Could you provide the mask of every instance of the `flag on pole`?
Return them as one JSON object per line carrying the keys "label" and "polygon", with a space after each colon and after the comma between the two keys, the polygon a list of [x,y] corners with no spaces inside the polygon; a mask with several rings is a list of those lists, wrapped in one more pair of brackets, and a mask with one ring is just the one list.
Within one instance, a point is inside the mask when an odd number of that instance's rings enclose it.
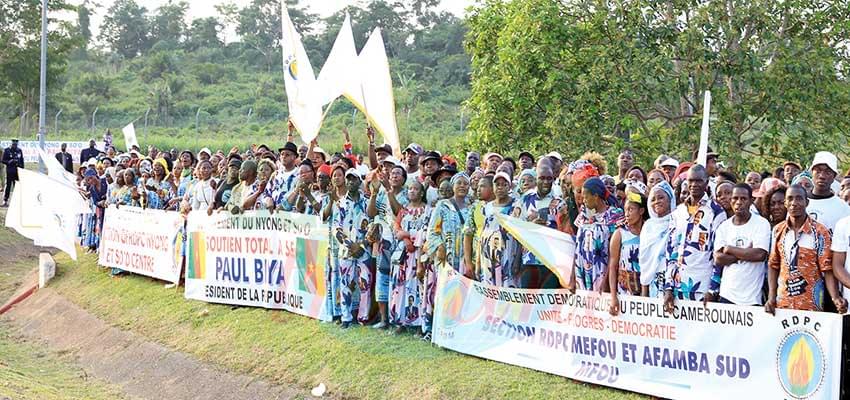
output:
{"label": "flag on pole", "polygon": [[364,103],[360,89],[360,82],[358,74],[352,72],[352,68],[358,65],[358,59],[349,15],[347,12],[344,21],[336,38],[329,55],[319,74],[317,81],[320,92],[319,101],[321,105],[327,105],[342,94],[353,103],[359,105]]}
{"label": "flag on pole", "polygon": [[386,143],[390,144],[395,154],[400,157],[400,146],[397,127],[391,75],[389,69],[389,65],[380,28],[375,28],[358,57],[360,69],[360,84],[363,103],[358,105],[350,96],[349,98],[367,117],[372,126],[383,136]]}
{"label": "flag on pole", "polygon": [[128,150],[135,146],[140,148],[137,140],[135,131],[134,127],[134,123],[131,122],[122,129],[124,136],[125,142],[125,146]]}
{"label": "flag on pole", "polygon": [[19,181],[16,185],[12,195],[5,222],[5,226],[13,229],[22,235],[33,240],[35,245],[39,246],[54,247],[68,254],[72,259],[76,260],[76,217],[81,214],[87,214],[91,212],[87,203],[75,188],[69,187],[62,182],[53,179],[46,175],[31,171],[19,169]]}
{"label": "flag on pole", "polygon": [[281,42],[282,46],[284,75],[284,81],[287,98],[289,117],[305,143],[311,142],[318,134],[322,121],[322,109],[315,92],[317,88],[315,76],[300,37],[290,18],[285,4],[282,0],[281,6],[282,38]]}
{"label": "flag on pole", "polygon": [[697,159],[697,164],[704,166],[707,164],[708,136],[709,138],[709,121],[710,113],[711,95],[710,91],[705,91],[704,104],[703,117],[700,136],[700,140]]}
{"label": "flag on pole", "polygon": [[573,265],[575,257],[576,243],[572,236],[551,228],[502,214],[496,213],[497,222],[521,243],[524,248],[528,250],[556,275],[563,287],[567,287],[573,272]]}
{"label": "flag on pole", "polygon": [[37,148],[38,153],[40,158],[46,167],[47,171],[47,176],[54,180],[59,182],[73,189],[77,189],[76,179],[75,175],[65,170],[63,166],[59,163],[57,159],[48,155],[43,149]]}

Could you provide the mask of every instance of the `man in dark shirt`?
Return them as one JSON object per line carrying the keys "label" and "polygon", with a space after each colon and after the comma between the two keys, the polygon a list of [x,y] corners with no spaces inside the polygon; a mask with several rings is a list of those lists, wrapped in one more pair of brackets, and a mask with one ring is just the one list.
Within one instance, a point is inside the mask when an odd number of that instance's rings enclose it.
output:
{"label": "man in dark shirt", "polygon": [[2,156],[2,162],[6,167],[6,179],[4,191],[4,198],[3,205],[7,204],[10,195],[18,178],[18,168],[24,168],[24,160],[22,152],[20,148],[18,148],[18,139],[12,139],[12,143],[10,147],[4,150]]}
{"label": "man in dark shirt", "polygon": [[84,164],[91,158],[97,158],[98,155],[100,155],[101,151],[95,148],[95,143],[96,143],[94,139],[90,139],[89,144],[89,148],[82,150],[80,156],[80,165]]}
{"label": "man in dark shirt", "polygon": [[66,151],[67,147],[67,143],[61,143],[61,152],[54,154],[57,160],[63,167],[68,173],[73,173],[73,163],[72,156]]}

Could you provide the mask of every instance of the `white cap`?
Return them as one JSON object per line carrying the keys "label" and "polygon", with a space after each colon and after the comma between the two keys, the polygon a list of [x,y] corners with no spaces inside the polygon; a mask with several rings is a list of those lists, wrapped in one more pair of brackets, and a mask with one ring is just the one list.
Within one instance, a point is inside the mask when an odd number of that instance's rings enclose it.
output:
{"label": "white cap", "polygon": [[559,161],[563,161],[562,156],[556,151],[552,151],[546,155],[546,157],[550,157],[558,159]]}
{"label": "white cap", "polygon": [[391,163],[395,166],[403,166],[401,162],[397,159],[394,157],[390,155],[391,156],[387,156],[383,161],[383,163]]}
{"label": "white cap", "polygon": [[497,179],[501,178],[505,179],[510,184],[512,184],[512,179],[510,175],[503,171],[500,171],[495,174],[493,181],[494,183]]}
{"label": "white cap", "polygon": [[211,150],[205,147],[201,149],[198,154],[204,153],[205,152],[209,155],[211,156],[212,154]]}
{"label": "white cap", "polygon": [[675,168],[679,168],[679,162],[675,159],[671,157],[669,157],[660,163],[659,167],[663,167],[668,166]]}
{"label": "white cap", "polygon": [[97,162],[97,160],[96,159],[92,157],[93,158],[89,158],[85,164],[85,166],[96,166]]}
{"label": "white cap", "polygon": [[825,151],[821,151],[816,153],[813,160],[812,165],[811,163],[812,168],[817,165],[823,164],[830,168],[834,173],[839,174],[837,163],[837,157],[833,153]]}
{"label": "white cap", "polygon": [[363,179],[361,175],[356,169],[352,168],[351,168],[347,170],[346,169],[345,176],[346,178],[350,176],[356,177],[361,180]]}
{"label": "white cap", "polygon": [[319,153],[323,155],[325,160],[327,161],[330,158],[327,152],[320,147],[316,146],[313,148],[313,152],[315,153]]}

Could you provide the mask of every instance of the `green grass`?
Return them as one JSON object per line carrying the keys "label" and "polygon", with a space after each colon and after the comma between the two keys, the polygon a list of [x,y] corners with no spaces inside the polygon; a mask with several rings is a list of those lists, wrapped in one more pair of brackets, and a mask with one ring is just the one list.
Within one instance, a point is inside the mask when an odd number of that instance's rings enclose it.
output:
{"label": "green grass", "polygon": [[88,376],[81,370],[72,366],[72,364],[61,357],[45,351],[42,346],[27,342],[22,338],[15,336],[8,327],[0,324],[0,398],[42,400],[65,399],[116,399],[124,397],[117,388]]}
{"label": "green grass", "polygon": [[463,355],[431,346],[410,335],[394,336],[364,328],[341,330],[338,326],[280,311],[209,304],[184,299],[182,290],[164,288],[163,283],[139,276],[126,276],[119,279],[110,278],[104,270],[97,267],[93,255],[83,255],[76,266],[64,255],[57,258],[60,267],[53,287],[69,299],[112,324],[137,333],[175,349],[239,372],[261,377],[275,383],[307,388],[324,381],[334,397],[357,398],[574,398],[588,399],[639,398],[639,395],[577,382],[553,375]]}

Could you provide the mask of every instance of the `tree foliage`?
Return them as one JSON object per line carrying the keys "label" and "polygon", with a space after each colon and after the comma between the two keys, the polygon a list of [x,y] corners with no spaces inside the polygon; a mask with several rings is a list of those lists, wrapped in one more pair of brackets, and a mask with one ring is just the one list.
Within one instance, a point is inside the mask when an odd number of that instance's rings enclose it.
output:
{"label": "tree foliage", "polygon": [[573,157],[590,148],[611,153],[628,143],[639,150],[645,164],[662,151],[687,160],[698,143],[704,89],[712,92],[711,144],[733,165],[761,166],[784,159],[807,160],[816,149],[836,149],[846,142],[850,125],[846,117],[850,104],[847,78],[849,1],[828,2],[720,1],[662,1],[640,0],[613,2],[587,0],[554,2],[549,0],[488,0],[469,15],[466,46],[472,60],[472,92],[468,104],[473,116],[470,126],[474,133],[471,143],[501,149],[518,142],[541,151],[553,146]]}

